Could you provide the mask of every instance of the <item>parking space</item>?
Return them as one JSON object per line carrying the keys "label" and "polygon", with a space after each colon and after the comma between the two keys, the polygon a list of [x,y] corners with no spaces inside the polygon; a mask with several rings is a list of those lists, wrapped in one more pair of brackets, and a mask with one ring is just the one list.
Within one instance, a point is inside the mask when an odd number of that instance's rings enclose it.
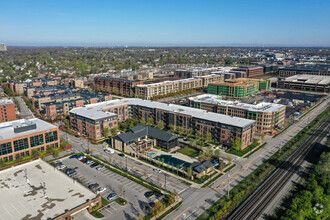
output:
{"label": "parking space", "polygon": [[[67,169],[72,169],[76,171],[76,174],[71,177],[93,191],[97,193],[97,190],[104,187],[106,189],[100,193],[103,198],[107,198],[109,194],[116,193],[120,197],[124,198],[128,202],[126,205],[122,206],[115,202],[113,202],[99,210],[100,212],[106,216],[110,217],[110,216],[114,219],[135,219],[143,212],[151,206],[149,205],[161,196],[161,195],[156,194],[148,198],[144,195],[151,190],[134,182],[106,168],[99,170],[95,169],[101,165],[98,165],[93,168],[89,165],[85,163],[81,162],[77,159],[66,159],[61,162],[69,168]],[[97,187],[92,187],[91,188],[92,184],[99,184],[95,186]]]}

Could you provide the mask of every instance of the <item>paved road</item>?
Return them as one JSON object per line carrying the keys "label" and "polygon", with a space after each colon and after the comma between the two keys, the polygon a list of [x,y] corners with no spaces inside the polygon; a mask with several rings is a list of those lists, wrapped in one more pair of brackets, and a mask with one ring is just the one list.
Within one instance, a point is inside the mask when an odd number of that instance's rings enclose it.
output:
{"label": "paved road", "polygon": [[34,118],[34,116],[30,109],[29,109],[24,101],[21,96],[17,96],[13,98],[18,101],[20,108],[20,115],[22,118],[29,119]]}
{"label": "paved road", "polygon": [[180,194],[183,200],[181,207],[169,215],[166,219],[171,219],[175,220],[184,219],[194,219],[198,217],[216,201],[221,197],[227,193],[227,191],[236,185],[284,145],[289,140],[293,137],[328,106],[330,101],[327,100],[300,120],[294,124],[284,132],[278,136],[269,140],[264,148],[261,149],[249,158],[242,158],[235,163],[238,165],[227,174],[223,176],[213,183],[209,188],[203,189],[195,189],[191,188]]}

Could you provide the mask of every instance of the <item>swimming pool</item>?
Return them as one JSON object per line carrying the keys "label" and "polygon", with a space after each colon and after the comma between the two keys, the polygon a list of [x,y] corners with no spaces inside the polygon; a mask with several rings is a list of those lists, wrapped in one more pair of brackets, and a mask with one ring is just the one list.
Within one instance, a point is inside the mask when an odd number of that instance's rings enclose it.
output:
{"label": "swimming pool", "polygon": [[189,164],[189,163],[180,159],[174,157],[170,155],[162,155],[164,154],[161,155],[154,158],[154,159],[162,161],[162,159],[164,159],[164,163],[171,165],[176,167],[178,165],[180,166],[184,164]]}
{"label": "swimming pool", "polygon": [[152,157],[153,156],[156,154],[153,152],[149,152],[151,153],[147,153],[147,155]]}

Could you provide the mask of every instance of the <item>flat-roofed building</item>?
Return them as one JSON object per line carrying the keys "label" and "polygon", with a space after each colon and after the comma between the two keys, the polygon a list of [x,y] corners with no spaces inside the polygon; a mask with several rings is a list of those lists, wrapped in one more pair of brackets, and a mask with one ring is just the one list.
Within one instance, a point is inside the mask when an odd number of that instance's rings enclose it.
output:
{"label": "flat-roofed building", "polygon": [[300,90],[315,91],[329,93],[330,81],[330,77],[328,76],[312,75],[308,75],[302,74],[304,75],[297,75],[289,77],[285,79],[279,79],[277,82],[277,88],[290,89]]}
{"label": "flat-roofed building", "polygon": [[264,102],[257,104],[250,104],[244,103],[237,101],[232,101],[222,100],[221,96],[215,95],[206,94],[198,96],[189,98],[189,106],[217,113],[232,116],[256,120],[256,131],[262,133],[267,133],[274,132],[278,127],[283,125],[285,118],[286,106],[281,104],[269,103]]}
{"label": "flat-roofed building", "polygon": [[58,127],[54,125],[39,119],[35,118],[30,120],[23,119],[7,122],[0,123],[0,158],[2,158],[6,161],[10,161],[22,157],[30,156],[33,149],[37,149],[41,151],[45,151],[49,145],[56,148],[60,146],[60,139]]}
{"label": "flat-roofed building", "polygon": [[330,76],[330,64],[296,64],[298,65],[293,65],[279,68],[278,73],[280,77],[287,77],[297,75],[303,75],[301,74],[308,75],[315,75]]}
{"label": "flat-roofed building", "polygon": [[243,66],[233,69],[233,71],[245,71],[246,73],[246,77],[252,77],[262,75],[264,74],[264,67],[262,66]]}
{"label": "flat-roofed building", "polygon": [[[191,129],[195,132],[200,131],[205,138],[209,131],[213,136],[213,140],[226,145],[231,145],[231,138],[242,138],[242,148],[245,148],[252,143],[254,139],[255,121],[248,119],[233,117],[184,106],[168,104],[135,98],[131,98],[129,99],[123,99],[94,104],[79,108],[72,109],[70,112],[70,119],[73,130],[82,131],[87,135],[88,130],[99,129],[92,132],[98,135],[96,139],[102,138],[103,132],[105,128],[102,124],[104,124],[103,120],[121,114],[122,116],[121,120],[125,120],[132,117],[140,120],[143,118],[147,121],[151,117],[156,125],[162,120],[168,129],[173,125],[175,128],[182,127],[185,132],[187,132]],[[113,111],[117,107],[117,113]],[[118,108],[122,109],[118,112]]]}
{"label": "flat-roofed building", "polygon": [[134,96],[135,87],[138,85],[142,85],[144,81],[138,80],[133,80],[135,81],[130,80],[126,80],[117,78],[105,77],[95,77],[94,80],[94,86],[96,91],[103,91],[115,94],[127,96]]}
{"label": "flat-roofed building", "polygon": [[13,101],[11,100],[0,100],[0,123],[14,120],[18,119],[17,117],[15,105]]}

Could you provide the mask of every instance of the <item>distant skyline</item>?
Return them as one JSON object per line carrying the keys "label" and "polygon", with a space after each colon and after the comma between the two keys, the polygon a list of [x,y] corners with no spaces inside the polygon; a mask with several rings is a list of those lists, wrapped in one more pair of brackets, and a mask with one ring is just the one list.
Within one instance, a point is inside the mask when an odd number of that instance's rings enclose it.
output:
{"label": "distant skyline", "polygon": [[274,1],[248,0],[225,1],[221,0],[175,0],[160,1],[154,0],[126,0],[116,1],[96,0],[92,1],[74,0],[40,1],[11,0],[1,2],[0,25],[0,43],[5,43],[9,46],[123,46],[258,46],[307,46],[330,47],[330,1],[316,0],[278,0]]}

